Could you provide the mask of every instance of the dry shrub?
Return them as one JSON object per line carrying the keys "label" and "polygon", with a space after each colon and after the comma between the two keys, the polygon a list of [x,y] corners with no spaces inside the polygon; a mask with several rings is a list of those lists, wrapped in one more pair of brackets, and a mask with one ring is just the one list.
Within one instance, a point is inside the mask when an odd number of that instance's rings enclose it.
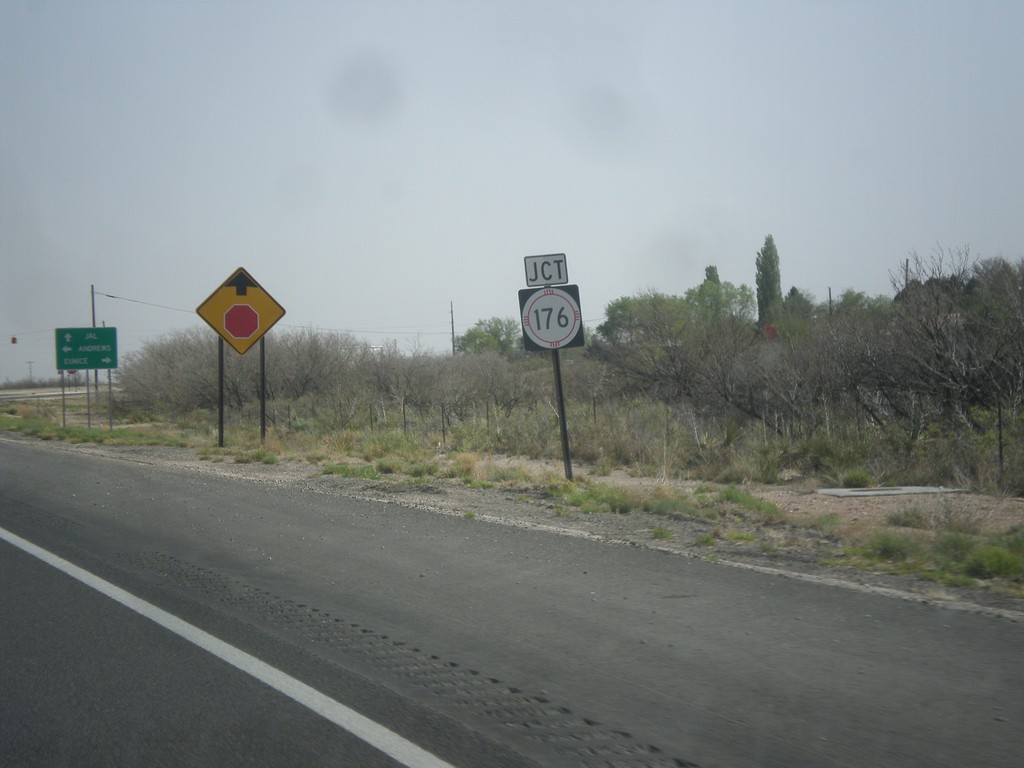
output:
{"label": "dry shrub", "polygon": [[990,515],[987,511],[978,510],[962,504],[957,504],[955,500],[944,499],[940,509],[932,513],[930,522],[934,529],[941,532],[956,533],[976,535],[982,532]]}
{"label": "dry shrub", "polygon": [[450,475],[466,479],[475,477],[477,464],[478,459],[476,455],[471,453],[458,453],[453,456],[451,460]]}

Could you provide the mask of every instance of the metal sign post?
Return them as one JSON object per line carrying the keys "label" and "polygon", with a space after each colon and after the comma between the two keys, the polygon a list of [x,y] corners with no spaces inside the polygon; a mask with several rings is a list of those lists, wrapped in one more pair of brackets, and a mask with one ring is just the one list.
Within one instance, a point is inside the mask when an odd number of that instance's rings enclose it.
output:
{"label": "metal sign post", "polygon": [[112,383],[112,377],[111,370],[107,369],[108,389],[108,427],[111,432],[113,428],[113,406]]}
{"label": "metal sign post", "polygon": [[66,428],[66,389],[65,391],[66,376],[64,371],[58,370],[60,376],[61,384],[62,419],[62,428]]}
{"label": "metal sign post", "polygon": [[573,475],[569,444],[569,439],[566,416],[559,351],[557,348],[552,350],[552,356],[555,388],[560,427],[560,434],[563,457],[564,472],[567,480],[573,480]]}
{"label": "metal sign post", "polygon": [[224,413],[225,409],[224,386],[225,371],[224,350],[225,342],[222,337],[218,341],[218,379],[219,385],[218,390],[219,394],[218,399],[218,447],[224,448]]}
{"label": "metal sign post", "polygon": [[260,425],[261,445],[265,443],[266,435],[266,366],[265,343],[265,338],[261,338],[259,343],[260,365]]}

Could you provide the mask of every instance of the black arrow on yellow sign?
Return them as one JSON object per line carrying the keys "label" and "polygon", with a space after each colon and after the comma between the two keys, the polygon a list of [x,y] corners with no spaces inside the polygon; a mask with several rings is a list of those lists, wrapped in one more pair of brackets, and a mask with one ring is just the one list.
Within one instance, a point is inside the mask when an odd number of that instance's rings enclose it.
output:
{"label": "black arrow on yellow sign", "polygon": [[241,296],[245,296],[250,287],[258,287],[245,271],[239,270],[232,278],[224,284],[224,287],[233,287],[236,291],[236,295]]}

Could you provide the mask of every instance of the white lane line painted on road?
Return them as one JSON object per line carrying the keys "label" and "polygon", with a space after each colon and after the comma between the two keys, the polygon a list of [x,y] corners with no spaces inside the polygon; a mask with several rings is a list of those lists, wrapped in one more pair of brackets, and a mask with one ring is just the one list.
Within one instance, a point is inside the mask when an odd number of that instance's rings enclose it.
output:
{"label": "white lane line painted on road", "polygon": [[93,574],[26,540],[0,527],[0,538],[163,627],[294,700],[409,768],[456,768],[383,726],[272,666]]}

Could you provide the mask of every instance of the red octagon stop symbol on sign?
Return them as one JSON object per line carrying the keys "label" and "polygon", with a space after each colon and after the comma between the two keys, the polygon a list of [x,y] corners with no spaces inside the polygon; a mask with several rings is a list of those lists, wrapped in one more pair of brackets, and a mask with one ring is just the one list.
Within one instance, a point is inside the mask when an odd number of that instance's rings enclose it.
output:
{"label": "red octagon stop symbol on sign", "polygon": [[259,315],[252,307],[246,304],[235,304],[226,311],[224,317],[224,329],[235,338],[242,339],[250,338],[259,329]]}

